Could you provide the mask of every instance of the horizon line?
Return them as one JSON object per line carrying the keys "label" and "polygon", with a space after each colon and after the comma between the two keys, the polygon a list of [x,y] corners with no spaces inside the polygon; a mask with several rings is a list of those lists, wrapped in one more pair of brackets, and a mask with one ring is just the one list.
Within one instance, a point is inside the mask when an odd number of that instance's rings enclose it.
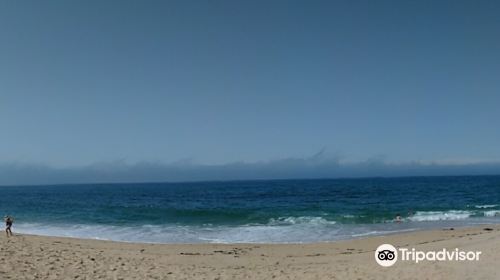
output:
{"label": "horizon line", "polygon": [[0,188],[7,187],[23,187],[56,186],[72,186],[95,185],[121,185],[144,184],[146,185],[151,184],[169,184],[214,183],[221,182],[225,183],[230,182],[241,182],[264,181],[310,181],[333,180],[356,180],[379,179],[393,179],[416,178],[439,178],[474,177],[500,177],[500,172],[497,174],[474,174],[452,175],[412,175],[390,176],[363,176],[355,177],[357,176],[350,177],[346,176],[342,177],[326,177],[294,178],[284,178],[262,179],[247,179],[215,180],[169,181],[149,181],[127,182],[99,182],[75,183],[31,184],[5,185],[0,184]]}

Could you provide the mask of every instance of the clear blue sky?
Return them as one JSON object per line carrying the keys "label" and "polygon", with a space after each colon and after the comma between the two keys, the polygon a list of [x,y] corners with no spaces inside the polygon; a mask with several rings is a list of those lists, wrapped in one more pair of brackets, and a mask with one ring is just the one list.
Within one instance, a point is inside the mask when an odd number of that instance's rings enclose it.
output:
{"label": "clear blue sky", "polygon": [[252,162],[307,157],[326,147],[327,154],[348,161],[363,161],[374,157],[396,162],[421,161],[500,161],[500,2],[496,1],[1,1],[0,9],[0,161],[43,164],[63,168],[116,160],[170,162],[189,159],[202,164],[217,165],[239,161]]}

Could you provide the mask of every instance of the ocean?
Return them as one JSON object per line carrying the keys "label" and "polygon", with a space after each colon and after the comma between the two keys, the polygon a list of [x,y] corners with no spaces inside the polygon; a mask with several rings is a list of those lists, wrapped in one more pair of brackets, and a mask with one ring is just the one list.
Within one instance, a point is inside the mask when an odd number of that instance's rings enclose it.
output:
{"label": "ocean", "polygon": [[[31,234],[149,243],[297,243],[324,242],[425,229],[500,223],[500,176],[463,176],[459,177],[417,177],[395,178],[286,180],[264,180],[217,182],[101,184],[24,186],[0,186],[0,214],[11,215],[16,219],[12,231]],[[394,218],[398,213],[403,217],[403,223],[395,223]]]}

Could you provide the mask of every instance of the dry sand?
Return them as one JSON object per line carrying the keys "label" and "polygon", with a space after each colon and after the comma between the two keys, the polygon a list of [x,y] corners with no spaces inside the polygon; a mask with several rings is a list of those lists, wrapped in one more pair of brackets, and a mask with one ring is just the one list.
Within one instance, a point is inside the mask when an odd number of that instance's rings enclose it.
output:
{"label": "dry sand", "polygon": [[[196,244],[176,245],[140,244],[26,235],[16,235],[10,238],[0,236],[0,279],[254,279],[500,279],[500,226],[481,226],[473,228],[424,231],[338,242],[309,244]],[[389,243],[399,247],[413,247],[419,250],[439,250],[443,248],[482,251],[480,260],[476,262],[423,262],[418,264],[398,261],[393,267],[383,268],[374,261],[374,251],[381,243]]]}

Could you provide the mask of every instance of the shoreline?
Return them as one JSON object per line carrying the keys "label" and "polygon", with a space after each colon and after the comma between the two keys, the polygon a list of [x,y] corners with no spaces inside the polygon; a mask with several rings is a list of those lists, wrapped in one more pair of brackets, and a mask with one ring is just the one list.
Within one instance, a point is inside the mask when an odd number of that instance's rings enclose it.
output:
{"label": "shoreline", "polygon": [[[139,243],[63,237],[54,237],[24,234],[17,234],[7,239],[3,233],[0,237],[2,245],[0,249],[0,278],[5,279],[257,279],[367,279],[415,279],[416,274],[419,278],[494,279],[497,274],[496,261],[500,256],[500,226],[488,224],[483,226],[448,229],[415,231],[329,242],[273,244],[257,243],[239,243],[225,244],[217,243],[165,244]],[[388,268],[381,267],[375,262],[374,252],[378,245],[388,243],[398,247],[407,247],[419,250],[439,250],[444,248],[482,251],[481,259],[476,262],[435,262],[425,261],[417,264],[409,262],[399,262]]]}
{"label": "shoreline", "polygon": [[[283,224],[246,224],[233,226],[227,225],[195,225],[179,226],[171,224],[116,225],[110,224],[76,224],[62,223],[58,224],[24,223],[16,223],[13,228],[17,233],[43,236],[62,237],[135,243],[160,244],[275,244],[303,244],[331,242],[405,233],[410,232],[433,230],[445,228],[457,228],[472,227],[484,225],[500,225],[500,220],[497,215],[489,217],[477,217],[462,219],[453,219],[434,221],[417,221],[405,220],[400,223],[392,221],[381,223],[364,224],[346,223],[345,224],[321,220],[317,221],[310,217],[306,222]],[[490,210],[496,212],[500,213],[500,210]]]}
{"label": "shoreline", "polygon": [[[472,228],[484,226],[485,227],[500,227],[500,223],[486,221],[482,222],[478,221],[472,224],[462,223],[452,223],[460,221],[451,220],[449,221],[442,221],[442,223],[431,225],[426,225],[418,227],[410,227],[413,225],[407,222],[399,223],[392,222],[377,225],[401,226],[401,228],[386,228],[385,231],[373,231],[364,233],[356,234],[349,236],[343,235],[337,239],[325,240],[303,241],[304,242],[290,241],[270,242],[264,241],[241,241],[232,242],[204,240],[197,242],[189,242],[175,241],[171,242],[155,241],[147,241],[128,240],[116,238],[116,239],[101,237],[93,237],[65,235],[38,233],[28,233],[25,228],[18,232],[16,225],[14,227],[14,232],[20,235],[31,236],[79,239],[85,240],[106,241],[123,243],[142,244],[171,245],[183,245],[216,244],[233,244],[237,245],[254,244],[262,245],[283,244],[306,244],[327,243],[347,241],[352,241],[361,239],[385,236],[400,235],[400,234],[440,230],[449,228],[458,229]],[[136,232],[141,232],[139,228]],[[131,229],[131,227],[126,229]]]}
{"label": "shoreline", "polygon": [[14,231],[14,234],[18,236],[27,236],[45,238],[49,238],[66,239],[88,241],[108,242],[139,245],[143,244],[148,245],[236,245],[300,245],[321,244],[325,244],[341,242],[346,242],[379,237],[388,237],[396,235],[407,234],[422,232],[444,230],[448,230],[450,227],[453,230],[468,229],[484,227],[498,227],[500,230],[500,223],[495,224],[489,223],[479,224],[474,226],[466,225],[449,227],[423,228],[395,231],[389,231],[379,234],[370,234],[355,236],[349,238],[333,240],[306,242],[227,242],[200,242],[196,243],[192,242],[175,242],[170,243],[145,241],[143,242],[122,240],[118,240],[95,238],[90,238],[70,236],[47,235],[41,234],[34,234]]}

